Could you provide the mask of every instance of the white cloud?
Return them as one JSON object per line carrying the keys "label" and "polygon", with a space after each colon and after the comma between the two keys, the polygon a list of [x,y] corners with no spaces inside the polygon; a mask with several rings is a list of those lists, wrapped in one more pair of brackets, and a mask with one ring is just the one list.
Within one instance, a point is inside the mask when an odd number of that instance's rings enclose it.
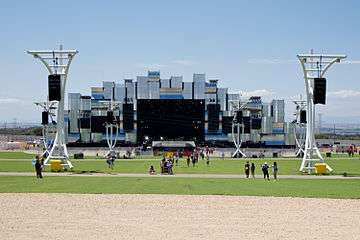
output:
{"label": "white cloud", "polygon": [[341,61],[340,64],[360,64],[360,60],[343,60],[345,61]]}
{"label": "white cloud", "polygon": [[257,89],[259,90],[247,91],[240,91],[241,96],[246,97],[256,96],[267,97],[273,96],[275,93],[271,91],[264,89]]}
{"label": "white cloud", "polygon": [[340,90],[336,91],[328,92],[328,96],[332,97],[343,98],[343,99],[346,98],[360,97],[360,90]]}
{"label": "white cloud", "polygon": [[161,70],[159,69],[163,68],[167,67],[167,65],[158,63],[147,64],[143,63],[139,63],[135,65],[138,67],[143,68],[144,68],[148,70]]}
{"label": "white cloud", "polygon": [[275,59],[249,59],[247,62],[250,64],[292,64],[297,62],[297,60],[295,59],[279,59],[273,58]]}
{"label": "white cloud", "polygon": [[0,104],[19,104],[26,103],[23,100],[15,98],[0,98]]}
{"label": "white cloud", "polygon": [[185,59],[182,59],[178,60],[173,60],[172,63],[185,66],[191,66],[197,64],[195,61]]}
{"label": "white cloud", "polygon": [[[296,58],[292,59],[280,59],[275,58],[271,59],[249,59],[247,62],[250,64],[293,64],[298,62],[298,60]],[[360,60],[343,60],[345,61],[341,61],[340,64],[360,64]]]}

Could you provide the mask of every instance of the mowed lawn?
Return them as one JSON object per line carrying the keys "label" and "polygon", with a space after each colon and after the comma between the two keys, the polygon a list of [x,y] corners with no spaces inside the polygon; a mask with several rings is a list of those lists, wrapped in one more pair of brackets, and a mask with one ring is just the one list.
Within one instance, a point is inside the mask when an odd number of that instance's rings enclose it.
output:
{"label": "mowed lawn", "polygon": [[[189,168],[187,165],[185,159],[180,159],[178,166],[174,166],[174,173],[182,173],[215,174],[243,174],[244,172],[243,168],[246,161],[254,162],[256,166],[256,173],[260,175],[261,171],[260,166],[266,161],[271,165],[273,161],[277,161],[280,175],[288,175],[301,174],[298,170],[302,159],[277,158],[259,159],[227,159],[223,160],[218,158],[211,158],[209,167],[204,159],[199,161],[194,168],[191,163]],[[150,157],[144,158],[144,155],[142,158],[129,160],[121,159],[116,160],[114,170],[109,169],[104,159],[100,158],[94,159],[88,158],[80,160],[73,159],[72,162],[74,166],[73,171],[78,172],[101,172],[108,173],[112,172],[125,173],[146,173],[152,164],[159,173],[160,157]],[[29,154],[14,152],[0,152],[0,172],[30,172],[34,171],[31,161],[34,156]],[[345,171],[348,176],[360,176],[360,158],[357,156],[350,158],[342,156],[337,156],[335,157],[326,159],[326,161],[334,170],[333,174],[342,175]]]}
{"label": "mowed lawn", "polygon": [[116,177],[47,177],[41,180],[31,177],[6,177],[2,176],[0,179],[0,192],[5,193],[23,192],[38,193],[85,193],[100,194],[104,193],[108,194],[112,193],[117,194],[169,194],[192,195],[228,195],[251,196],[304,197],[331,198],[360,198],[360,181],[356,180],[321,180],[285,179],[278,181],[266,181],[262,179],[251,180],[247,179],[212,179],[190,178],[138,178]]}

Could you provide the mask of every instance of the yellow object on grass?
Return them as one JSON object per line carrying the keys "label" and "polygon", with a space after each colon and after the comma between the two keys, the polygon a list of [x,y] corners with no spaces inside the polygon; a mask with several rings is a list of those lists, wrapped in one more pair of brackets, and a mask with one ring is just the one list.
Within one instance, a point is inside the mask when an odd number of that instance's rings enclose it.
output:
{"label": "yellow object on grass", "polygon": [[326,164],[324,163],[317,163],[314,165],[316,174],[323,174],[327,173],[327,171]]}
{"label": "yellow object on grass", "polygon": [[55,171],[57,172],[61,170],[61,160],[52,160],[51,159],[50,164],[51,171]]}
{"label": "yellow object on grass", "polygon": [[166,152],[165,153],[165,157],[168,158],[172,158],[174,154],[172,151],[168,151]]}

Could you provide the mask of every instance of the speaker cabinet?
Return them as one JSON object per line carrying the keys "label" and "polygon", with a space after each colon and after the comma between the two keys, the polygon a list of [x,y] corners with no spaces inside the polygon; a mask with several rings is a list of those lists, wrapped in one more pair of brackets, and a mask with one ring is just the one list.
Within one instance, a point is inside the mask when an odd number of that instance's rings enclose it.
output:
{"label": "speaker cabinet", "polygon": [[251,121],[251,129],[258,130],[262,129],[261,128],[262,119],[260,118],[252,118]]}
{"label": "speaker cabinet", "polygon": [[55,74],[53,75],[49,75],[48,78],[48,87],[49,101],[60,101],[61,99],[61,79],[60,75]]}
{"label": "speaker cabinet", "polygon": [[105,125],[107,118],[107,116],[91,116],[91,132],[94,133],[106,133],[106,130]]}
{"label": "speaker cabinet", "polygon": [[307,123],[306,116],[306,110],[301,110],[300,113],[300,123]]}
{"label": "speaker cabinet", "polygon": [[217,131],[219,128],[219,123],[220,105],[218,104],[209,104],[207,105],[208,115],[208,130],[213,131]]}
{"label": "speaker cabinet", "polygon": [[134,108],[133,104],[123,104],[123,129],[126,130],[133,130],[134,128]]}
{"label": "speaker cabinet", "polygon": [[241,111],[237,111],[236,117],[235,121],[237,122],[235,123],[243,123],[243,112]]}
{"label": "speaker cabinet", "polygon": [[250,125],[250,117],[243,117],[242,120],[243,120],[244,128],[244,133],[246,134],[250,134],[250,128],[251,130]]}
{"label": "speaker cabinet", "polygon": [[313,98],[314,104],[326,104],[326,79],[324,78],[316,78],[314,79],[314,83]]}
{"label": "speaker cabinet", "polygon": [[107,114],[107,123],[110,124],[114,123],[114,115],[113,111],[108,111]]}
{"label": "speaker cabinet", "polygon": [[43,111],[42,114],[42,125],[47,125],[48,123],[48,115],[49,115],[47,111]]}
{"label": "speaker cabinet", "polygon": [[223,116],[222,119],[222,132],[226,134],[231,133],[232,133],[232,128],[233,116]]}
{"label": "speaker cabinet", "polygon": [[79,128],[84,129],[90,129],[90,118],[80,118],[79,121],[79,126],[80,124]]}

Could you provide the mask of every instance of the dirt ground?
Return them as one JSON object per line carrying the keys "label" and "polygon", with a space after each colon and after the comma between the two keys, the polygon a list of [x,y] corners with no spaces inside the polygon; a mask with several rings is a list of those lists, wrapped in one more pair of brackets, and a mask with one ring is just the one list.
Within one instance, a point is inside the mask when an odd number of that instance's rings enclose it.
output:
{"label": "dirt ground", "polygon": [[0,194],[0,239],[147,239],[348,239],[360,239],[360,200],[316,199],[265,197],[201,196],[153,195],[117,195],[65,194]]}

